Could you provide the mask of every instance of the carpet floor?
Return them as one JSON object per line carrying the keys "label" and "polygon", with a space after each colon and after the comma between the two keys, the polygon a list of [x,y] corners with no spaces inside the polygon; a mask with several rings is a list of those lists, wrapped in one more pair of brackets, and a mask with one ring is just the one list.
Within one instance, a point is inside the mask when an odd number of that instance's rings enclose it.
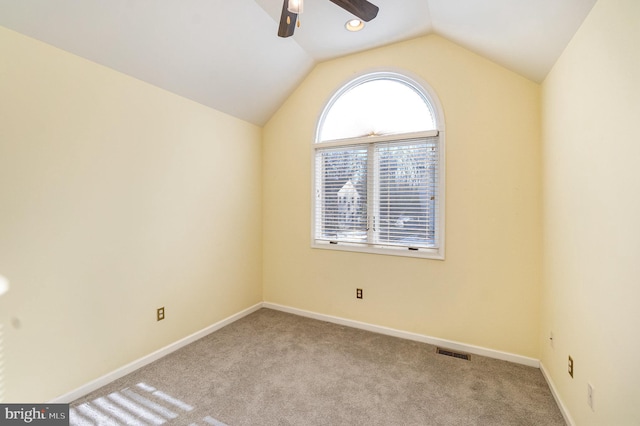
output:
{"label": "carpet floor", "polygon": [[71,425],[211,425],[218,426],[265,425],[525,425],[566,425],[539,369],[473,355],[469,361],[438,354],[434,346],[387,336],[267,309],[261,309],[72,403]]}

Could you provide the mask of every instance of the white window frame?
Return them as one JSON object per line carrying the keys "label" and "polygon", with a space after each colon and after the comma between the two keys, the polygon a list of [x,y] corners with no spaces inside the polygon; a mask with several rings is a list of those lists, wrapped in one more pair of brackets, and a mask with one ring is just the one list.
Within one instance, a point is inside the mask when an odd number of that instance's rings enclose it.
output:
{"label": "white window frame", "polygon": [[[444,260],[445,256],[445,139],[444,118],[441,106],[435,94],[428,84],[415,77],[409,77],[407,72],[386,71],[368,72],[349,81],[336,91],[327,103],[319,119],[311,152],[312,159],[311,234],[311,248],[410,257]],[[316,153],[319,149],[360,144],[367,144],[372,148],[374,143],[398,141],[438,136],[438,196],[439,200],[437,214],[438,219],[437,232],[438,248],[410,248],[406,246],[379,246],[368,244],[340,242],[336,244],[325,241],[316,240],[317,231],[320,224],[316,222],[316,202],[318,189],[316,183]],[[399,81],[413,88],[419,95],[423,97],[431,109],[435,123],[436,129],[422,132],[417,132],[379,136],[370,136],[362,138],[350,138],[323,142],[319,140],[322,127],[329,111],[337,99],[349,90],[359,85],[372,80],[387,79]],[[369,201],[367,207],[368,211],[375,208],[375,202]],[[370,156],[369,169],[373,168],[373,156]],[[369,217],[374,217],[373,212],[369,211]],[[371,177],[376,176],[375,172]]]}

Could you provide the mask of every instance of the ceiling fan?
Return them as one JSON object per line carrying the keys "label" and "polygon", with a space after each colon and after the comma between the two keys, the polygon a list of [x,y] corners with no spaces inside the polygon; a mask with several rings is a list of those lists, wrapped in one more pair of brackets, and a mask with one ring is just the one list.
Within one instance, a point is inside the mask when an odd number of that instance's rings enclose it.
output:
{"label": "ceiling fan", "polygon": [[[298,16],[302,11],[302,4],[303,0],[284,0],[282,12],[278,32],[278,36],[284,38],[292,36],[294,32]],[[329,0],[364,21],[367,22],[375,18],[378,14],[379,8],[375,5],[366,0]]]}

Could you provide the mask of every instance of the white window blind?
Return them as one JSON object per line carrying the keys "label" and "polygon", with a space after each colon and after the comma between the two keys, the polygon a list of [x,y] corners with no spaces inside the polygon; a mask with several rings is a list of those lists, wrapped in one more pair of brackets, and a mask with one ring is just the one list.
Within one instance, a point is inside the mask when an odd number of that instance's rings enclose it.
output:
{"label": "white window blind", "polygon": [[439,150],[437,131],[435,136],[377,142],[363,142],[344,146],[316,147],[316,165],[315,170],[316,196],[315,205],[316,241],[332,244],[344,243],[371,246],[390,246],[414,250],[438,247],[438,199],[439,179],[438,172]]}
{"label": "white window blind", "polygon": [[339,241],[346,242],[367,242],[368,222],[367,202],[368,186],[367,178],[368,170],[368,146],[348,146],[343,147],[319,149],[316,158],[316,180],[318,184],[316,190],[316,222],[319,226],[316,239],[335,243]]}
{"label": "white window blind", "polygon": [[436,225],[438,181],[437,169],[438,157],[438,141],[437,137],[387,143],[375,144],[376,178],[374,182],[375,193],[373,227],[375,244],[383,245],[404,246],[410,248],[427,247],[432,248],[437,247]]}

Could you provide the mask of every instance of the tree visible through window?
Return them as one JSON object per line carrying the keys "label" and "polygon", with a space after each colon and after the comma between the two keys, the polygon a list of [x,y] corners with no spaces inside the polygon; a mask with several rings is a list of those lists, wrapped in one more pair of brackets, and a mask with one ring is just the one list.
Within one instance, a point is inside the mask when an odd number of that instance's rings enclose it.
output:
{"label": "tree visible through window", "polygon": [[354,81],[338,92],[323,114],[318,131],[318,139],[314,145],[315,152],[314,243],[316,247],[442,258],[442,157],[442,142],[434,107],[425,91],[413,81],[395,74],[384,73],[370,75]]}

